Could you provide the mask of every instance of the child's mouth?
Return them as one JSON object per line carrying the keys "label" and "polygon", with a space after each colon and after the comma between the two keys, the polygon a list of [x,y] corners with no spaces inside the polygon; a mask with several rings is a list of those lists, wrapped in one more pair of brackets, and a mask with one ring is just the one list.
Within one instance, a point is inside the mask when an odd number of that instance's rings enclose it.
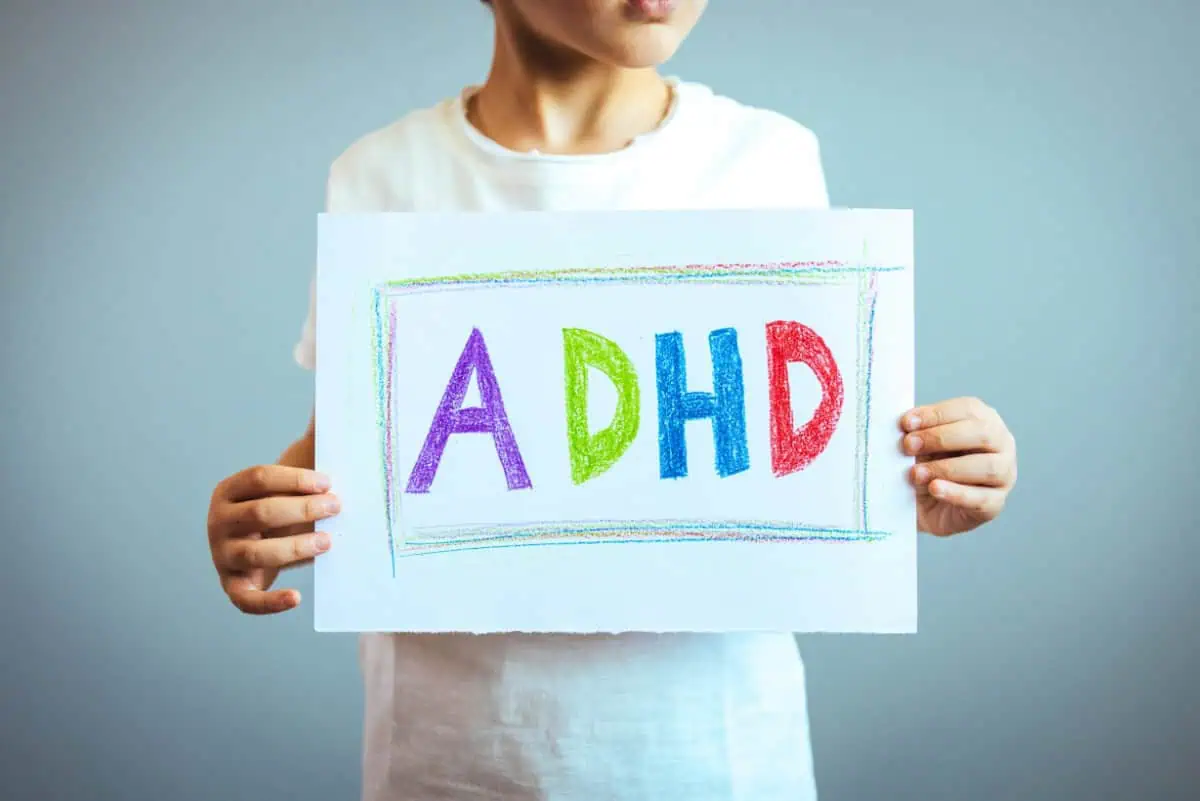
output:
{"label": "child's mouth", "polygon": [[676,0],[627,0],[630,9],[640,18],[648,20],[662,20],[669,16],[676,4]]}

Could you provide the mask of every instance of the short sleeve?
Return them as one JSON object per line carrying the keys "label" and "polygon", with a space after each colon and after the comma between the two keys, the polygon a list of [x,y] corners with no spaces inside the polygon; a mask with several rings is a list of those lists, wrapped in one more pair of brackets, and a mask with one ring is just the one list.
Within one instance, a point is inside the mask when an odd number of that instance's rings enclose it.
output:
{"label": "short sleeve", "polygon": [[789,160],[790,166],[794,173],[791,177],[793,184],[802,194],[802,205],[809,208],[820,209],[828,209],[831,205],[821,151],[820,141],[815,133],[799,124],[793,123],[790,132],[793,142],[791,148],[792,156]]}
{"label": "short sleeve", "polygon": [[[308,310],[301,329],[299,338],[293,348],[293,356],[296,363],[306,370],[314,370],[316,365],[316,312],[317,308],[316,297],[316,272],[315,267],[309,283],[309,297]],[[334,172],[338,162],[334,162],[327,177],[324,210],[328,213],[332,204],[331,192]]]}
{"label": "short sleeve", "polygon": [[820,142],[816,133],[802,124],[780,113],[756,109],[751,119],[758,130],[753,140],[759,146],[749,149],[754,155],[752,179],[761,183],[755,194],[765,194],[769,202],[758,201],[760,205],[807,209],[829,209],[831,204],[824,168]]}
{"label": "short sleeve", "polygon": [[[382,208],[370,180],[363,177],[370,175],[371,152],[368,147],[369,139],[364,139],[349,148],[331,164],[327,177],[324,210],[327,214],[336,213],[376,211]],[[293,348],[294,359],[303,368],[312,370],[316,368],[317,277],[314,269],[309,288],[309,308],[298,339]]]}
{"label": "short sleeve", "polygon": [[300,332],[300,336],[293,349],[293,355],[296,363],[305,369],[310,370],[315,369],[316,357],[316,279],[314,275],[310,282],[309,297],[309,309]]}
{"label": "short sleeve", "polygon": [[814,135],[813,144],[813,155],[811,168],[813,172],[814,198],[818,208],[827,209],[831,207],[831,203],[819,141]]}

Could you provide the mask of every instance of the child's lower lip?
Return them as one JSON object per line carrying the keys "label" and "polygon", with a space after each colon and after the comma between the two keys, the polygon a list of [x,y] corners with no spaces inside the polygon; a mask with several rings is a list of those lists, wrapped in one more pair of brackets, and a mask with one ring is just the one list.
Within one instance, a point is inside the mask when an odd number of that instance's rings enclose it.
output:
{"label": "child's lower lip", "polygon": [[676,4],[675,0],[627,0],[629,7],[639,16],[648,19],[662,19],[668,16],[673,11]]}

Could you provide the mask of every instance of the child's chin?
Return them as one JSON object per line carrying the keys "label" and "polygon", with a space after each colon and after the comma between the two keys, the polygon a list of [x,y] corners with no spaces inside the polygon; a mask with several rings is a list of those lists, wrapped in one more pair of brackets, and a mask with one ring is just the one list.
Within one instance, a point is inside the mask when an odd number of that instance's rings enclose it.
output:
{"label": "child's chin", "polygon": [[631,32],[624,41],[614,47],[609,59],[614,65],[627,68],[646,68],[659,66],[669,60],[679,48],[682,38],[667,26],[644,26],[642,30]]}

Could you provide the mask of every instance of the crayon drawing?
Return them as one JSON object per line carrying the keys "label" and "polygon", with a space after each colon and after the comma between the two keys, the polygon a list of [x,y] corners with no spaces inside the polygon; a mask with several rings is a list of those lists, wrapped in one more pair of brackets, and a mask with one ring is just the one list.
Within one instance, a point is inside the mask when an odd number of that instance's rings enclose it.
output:
{"label": "crayon drawing", "polygon": [[[475,549],[544,544],[599,544],[612,542],[734,540],[870,540],[888,536],[888,531],[870,529],[867,488],[868,415],[877,273],[904,270],[900,265],[789,263],[689,265],[468,275],[391,281],[373,288],[382,470],[386,487],[388,552],[394,558],[470,548]],[[540,285],[667,284],[680,283],[790,284],[855,282],[858,291],[857,340],[860,344],[852,369],[862,418],[856,427],[855,470],[847,479],[856,489],[857,527],[847,528],[757,520],[618,520],[600,521],[550,520],[494,526],[420,528],[405,537],[400,534],[398,504],[401,493],[428,493],[450,436],[461,432],[491,435],[509,490],[533,488],[510,425],[482,331],[473,327],[437,409],[425,443],[402,489],[394,444],[397,299],[413,293]],[[658,423],[661,479],[687,477],[685,422],[712,417],[718,475],[729,476],[749,468],[741,369],[736,329],[722,329],[708,334],[714,373],[714,393],[688,392],[682,337],[678,332],[656,334]],[[799,471],[821,454],[843,414],[844,393],[839,368],[819,334],[795,321],[772,321],[767,327],[770,373],[772,470],[777,477]],[[588,330],[564,328],[565,396],[573,481],[580,484],[611,466],[638,432],[640,391],[630,359],[614,342]],[[594,435],[587,433],[588,366],[597,366],[621,391],[620,404],[611,425]],[[800,361],[812,368],[822,386],[822,401],[813,418],[797,429],[793,419],[787,364]],[[471,379],[477,380],[483,404],[471,408],[462,406]]]}
{"label": "crayon drawing", "polygon": [[[335,546],[318,564],[318,628],[326,630],[701,630],[755,628],[802,630],[910,630],[915,624],[915,513],[893,420],[912,403],[911,218],[907,212],[662,212],[620,217],[623,236],[612,236],[613,214],[520,215],[371,215],[323,218],[318,317],[318,467],[335,475],[347,511],[334,522]],[[480,230],[440,240],[465,243],[448,254],[432,235],[466,225]],[[724,229],[734,236],[705,242],[695,231]]]}

